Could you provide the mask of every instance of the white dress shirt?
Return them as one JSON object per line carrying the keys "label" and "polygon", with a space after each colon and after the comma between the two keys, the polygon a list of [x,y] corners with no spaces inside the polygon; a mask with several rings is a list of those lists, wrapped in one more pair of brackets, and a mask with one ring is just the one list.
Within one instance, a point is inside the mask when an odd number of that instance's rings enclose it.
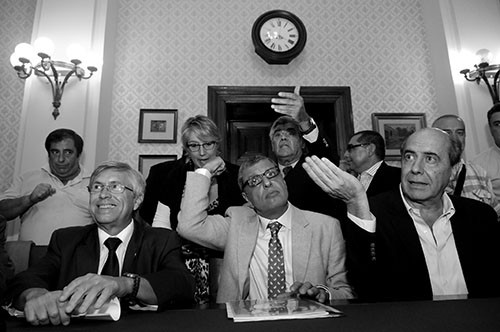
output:
{"label": "white dress shirt", "polygon": [[288,205],[286,212],[280,218],[271,220],[260,216],[260,223],[256,246],[250,261],[249,274],[250,284],[249,299],[253,300],[258,299],[267,299],[268,295],[268,247],[271,236],[271,232],[267,227],[270,222],[276,220],[283,225],[279,231],[278,237],[282,245],[284,258],[285,268],[286,287],[287,291],[293,283],[292,256],[291,212]]}
{"label": "white dress shirt", "polygon": [[100,254],[98,270],[98,274],[100,274],[103,268],[108,257],[109,251],[104,242],[110,237],[115,237],[119,238],[122,242],[117,248],[116,253],[119,263],[119,275],[122,275],[122,269],[126,251],[134,230],[134,221],[132,220],[127,227],[124,228],[120,233],[115,236],[111,236],[104,231],[100,228],[98,228],[99,245],[100,249]]}
{"label": "white dress shirt", "polygon": [[[468,292],[455,243],[450,220],[455,212],[454,207],[449,197],[445,192],[443,195],[443,212],[439,218],[435,221],[431,228],[422,218],[419,210],[412,207],[408,204],[400,188],[400,194],[403,200],[405,206],[415,225],[426,262],[427,268],[431,282],[433,296],[437,299],[442,296],[466,296]],[[360,219],[348,213],[348,217],[360,227],[371,233],[375,232],[376,228],[376,220],[374,216],[369,220]]]}

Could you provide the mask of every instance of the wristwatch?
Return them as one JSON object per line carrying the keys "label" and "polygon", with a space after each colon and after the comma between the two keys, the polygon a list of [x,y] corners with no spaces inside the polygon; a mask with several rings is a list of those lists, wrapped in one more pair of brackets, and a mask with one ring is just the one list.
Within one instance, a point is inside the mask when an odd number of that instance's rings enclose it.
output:
{"label": "wristwatch", "polygon": [[308,124],[308,129],[304,131],[299,127],[302,135],[306,135],[310,133],[317,127],[315,122],[314,121],[312,117],[309,117]]}
{"label": "wristwatch", "polygon": [[140,284],[140,280],[141,280],[140,276],[137,274],[125,272],[121,276],[133,279],[133,288],[132,292],[125,297],[126,299],[129,303],[129,305],[133,305],[137,303],[137,296]]}

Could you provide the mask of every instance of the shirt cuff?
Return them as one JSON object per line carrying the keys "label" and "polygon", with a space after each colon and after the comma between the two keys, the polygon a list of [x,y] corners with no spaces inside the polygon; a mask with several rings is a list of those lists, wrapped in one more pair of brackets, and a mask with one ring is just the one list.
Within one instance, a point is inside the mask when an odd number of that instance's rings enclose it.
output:
{"label": "shirt cuff", "polygon": [[371,233],[375,233],[376,227],[376,219],[374,215],[370,212],[371,218],[369,219],[363,219],[359,218],[348,212],[347,214],[349,219],[355,223],[357,225],[366,231]]}
{"label": "shirt cuff", "polygon": [[327,293],[328,297],[327,302],[331,301],[332,299],[332,295],[329,288],[327,286],[320,284],[314,286],[316,287],[316,288],[324,290]]}
{"label": "shirt cuff", "polygon": [[315,127],[312,131],[307,134],[305,134],[302,136],[307,142],[311,143],[315,143],[317,140],[319,136],[319,131],[318,127],[315,122],[313,118],[310,118],[310,121]]}

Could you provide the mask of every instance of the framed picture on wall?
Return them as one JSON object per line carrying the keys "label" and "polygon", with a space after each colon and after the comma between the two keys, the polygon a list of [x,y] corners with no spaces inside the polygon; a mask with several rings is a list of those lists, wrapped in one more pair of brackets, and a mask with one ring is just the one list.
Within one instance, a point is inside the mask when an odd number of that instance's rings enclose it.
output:
{"label": "framed picture on wall", "polygon": [[177,160],[177,155],[156,155],[146,154],[143,154],[139,155],[139,161],[138,170],[142,173],[145,178],[149,175],[150,168],[154,165],[167,161],[172,161]]}
{"label": "framed picture on wall", "polygon": [[140,109],[139,130],[138,143],[176,143],[177,133],[177,110],[147,109]]}
{"label": "framed picture on wall", "polygon": [[426,119],[424,113],[372,113],[372,122],[373,130],[379,132],[385,140],[386,148],[386,160],[400,160],[401,156],[400,149],[401,145],[407,136],[420,129],[426,127]]}

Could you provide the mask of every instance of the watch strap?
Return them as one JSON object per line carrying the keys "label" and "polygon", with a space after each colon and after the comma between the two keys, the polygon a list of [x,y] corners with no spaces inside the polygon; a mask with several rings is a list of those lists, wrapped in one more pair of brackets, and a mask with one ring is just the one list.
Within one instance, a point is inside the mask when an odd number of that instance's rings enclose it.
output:
{"label": "watch strap", "polygon": [[140,285],[140,281],[141,279],[139,275],[132,273],[126,273],[128,272],[122,274],[124,275],[122,276],[133,279],[133,289],[131,293],[126,296],[127,301],[131,304],[135,304],[137,301],[137,296],[139,289]]}
{"label": "watch strap", "polygon": [[306,135],[310,133],[315,129],[317,128],[316,124],[312,118],[309,118],[309,128],[307,130],[303,131],[301,129],[301,133],[302,135]]}

